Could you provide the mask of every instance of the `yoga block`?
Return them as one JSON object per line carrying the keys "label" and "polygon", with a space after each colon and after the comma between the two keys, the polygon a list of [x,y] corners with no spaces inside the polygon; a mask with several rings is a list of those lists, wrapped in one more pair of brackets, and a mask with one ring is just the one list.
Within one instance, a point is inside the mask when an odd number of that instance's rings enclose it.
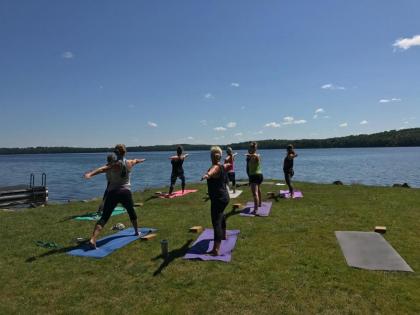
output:
{"label": "yoga block", "polygon": [[243,208],[242,204],[238,203],[234,203],[236,204],[233,204],[233,207],[234,209]]}
{"label": "yoga block", "polygon": [[201,226],[194,226],[190,228],[189,231],[195,233],[199,233],[203,231],[203,227]]}
{"label": "yoga block", "polygon": [[152,234],[148,234],[140,238],[141,240],[148,241],[153,239],[158,235],[155,233],[150,233]]}
{"label": "yoga block", "polygon": [[160,191],[156,192],[155,191],[155,195],[160,195],[164,194]]}
{"label": "yoga block", "polygon": [[387,230],[388,229],[384,226],[376,226],[374,230],[376,232],[381,234],[385,234]]}
{"label": "yoga block", "polygon": [[134,206],[137,207],[142,207],[143,205],[143,203],[134,203]]}

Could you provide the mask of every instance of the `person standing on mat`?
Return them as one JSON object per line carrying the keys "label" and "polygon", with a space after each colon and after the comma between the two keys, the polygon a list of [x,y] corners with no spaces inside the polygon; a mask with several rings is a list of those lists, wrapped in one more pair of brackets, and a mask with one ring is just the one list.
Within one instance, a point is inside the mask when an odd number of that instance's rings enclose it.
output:
{"label": "person standing on mat", "polygon": [[249,182],[254,201],[254,210],[249,213],[256,214],[259,206],[260,208],[262,201],[260,185],[262,184],[263,180],[262,168],[261,161],[261,156],[257,152],[257,142],[251,142],[248,150],[248,154],[246,155],[247,159],[247,173],[249,177]]}
{"label": "person standing on mat", "polygon": [[184,194],[185,186],[185,179],[183,165],[184,161],[188,156],[188,154],[183,154],[183,149],[180,145],[177,148],[177,154],[176,156],[172,156],[169,158],[171,161],[172,167],[172,171],[170,181],[169,196],[173,193],[175,183],[178,177],[181,181],[182,190],[182,194]]}
{"label": "person standing on mat", "polygon": [[290,197],[293,198],[294,196],[294,191],[291,180],[294,175],[294,170],[293,168],[294,164],[294,160],[298,155],[295,153],[293,145],[289,144],[287,147],[287,153],[283,163],[283,169],[285,181],[289,189]]}
{"label": "person standing on mat", "polygon": [[[104,192],[102,201],[98,208],[97,213],[97,215],[101,216],[102,214],[104,205],[108,190],[110,182],[110,170],[112,169],[110,169],[105,172],[107,180],[107,186],[105,192]],[[109,154],[107,157],[107,164],[105,165],[109,166],[113,164],[116,161],[115,156],[114,154]]]}
{"label": "person standing on mat", "polygon": [[211,157],[212,165],[209,169],[206,174],[203,175],[201,180],[207,179],[208,192],[211,203],[211,217],[214,233],[214,242],[213,249],[208,253],[211,255],[216,256],[220,255],[221,242],[226,239],[226,219],[224,213],[224,211],[230,200],[229,194],[226,185],[226,170],[229,166],[229,164],[221,164],[222,151],[220,147],[216,146],[211,148]]}
{"label": "person standing on mat", "polygon": [[97,222],[89,242],[90,248],[96,248],[96,241],[99,234],[106,224],[118,203],[121,203],[127,211],[134,229],[135,235],[139,235],[138,230],[137,216],[135,211],[130,185],[130,174],[133,167],[137,164],[144,162],[146,159],[137,159],[127,160],[125,157],[127,151],[125,145],[121,144],[115,145],[114,153],[116,154],[117,160],[111,165],[106,165],[90,172],[85,173],[84,176],[87,180],[101,173],[109,172],[109,184],[101,218]]}
{"label": "person standing on mat", "polygon": [[237,154],[238,153],[233,153],[233,151],[231,147],[228,147],[226,153],[227,151],[227,156],[225,160],[224,159],[224,164],[229,166],[226,169],[228,182],[231,182],[232,186],[233,193],[237,192],[236,191],[236,185],[235,172],[234,165],[235,157]]}

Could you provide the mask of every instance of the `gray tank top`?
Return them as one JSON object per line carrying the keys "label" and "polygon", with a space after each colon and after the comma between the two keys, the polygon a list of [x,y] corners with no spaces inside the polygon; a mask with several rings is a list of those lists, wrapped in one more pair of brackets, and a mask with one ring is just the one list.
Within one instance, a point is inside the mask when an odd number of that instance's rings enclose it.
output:
{"label": "gray tank top", "polygon": [[[131,184],[130,183],[130,174],[131,170],[126,166],[126,171],[125,174],[122,174],[122,170],[118,168],[114,168],[110,170],[109,169],[109,174],[107,174],[107,178],[109,182],[109,188],[107,189],[111,190],[119,188],[123,188],[130,189]],[[122,160],[124,161],[118,161],[125,164],[126,165],[126,160]]]}

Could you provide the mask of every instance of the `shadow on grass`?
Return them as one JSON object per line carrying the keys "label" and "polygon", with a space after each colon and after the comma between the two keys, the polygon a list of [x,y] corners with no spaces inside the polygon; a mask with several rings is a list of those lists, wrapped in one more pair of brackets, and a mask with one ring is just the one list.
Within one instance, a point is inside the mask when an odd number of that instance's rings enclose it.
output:
{"label": "shadow on grass", "polygon": [[171,250],[173,251],[168,252],[168,256],[165,258],[162,254],[157,256],[152,259],[152,261],[155,261],[159,259],[163,259],[163,261],[156,271],[153,274],[153,276],[157,276],[171,263],[178,258],[185,256],[189,248],[189,247],[193,240],[191,239],[190,239],[181,247],[177,249]]}
{"label": "shadow on grass", "polygon": [[242,211],[243,213],[243,209],[239,209],[231,208],[233,209],[229,212],[225,214],[225,219],[226,221],[231,217],[235,215],[239,215]]}
{"label": "shadow on grass", "polygon": [[31,263],[37,260],[38,259],[47,257],[53,255],[65,253],[72,250],[79,248],[80,245],[74,245],[72,246],[65,247],[54,249],[53,249],[40,255],[30,257],[25,260],[26,263]]}
{"label": "shadow on grass", "polygon": [[153,195],[149,197],[143,201],[145,203],[154,199],[160,198],[159,197],[158,195]]}

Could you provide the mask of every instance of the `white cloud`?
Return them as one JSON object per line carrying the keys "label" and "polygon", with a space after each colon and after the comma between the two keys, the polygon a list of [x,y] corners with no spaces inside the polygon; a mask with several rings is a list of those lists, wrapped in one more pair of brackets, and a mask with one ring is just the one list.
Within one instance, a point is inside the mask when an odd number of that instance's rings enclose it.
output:
{"label": "white cloud", "polygon": [[411,38],[400,38],[395,41],[393,45],[396,48],[403,49],[401,50],[406,50],[414,46],[420,46],[420,35],[416,35]]}
{"label": "white cloud", "polygon": [[239,87],[240,85],[240,84],[236,82],[232,82],[231,85],[233,87]]}
{"label": "white cloud", "polygon": [[307,121],[303,119],[297,120],[294,119],[294,117],[288,116],[287,116],[283,118],[283,123],[281,124],[285,125],[300,124],[305,124]]}
{"label": "white cloud", "polygon": [[159,126],[154,122],[149,121],[147,124],[151,127],[155,128]]}
{"label": "white cloud", "polygon": [[366,120],[364,120],[360,122],[360,125],[364,125],[368,124],[368,121]]}
{"label": "white cloud", "polygon": [[234,136],[237,137],[242,137],[243,135],[243,133],[241,132],[237,132],[239,133],[235,133]]}
{"label": "white cloud", "polygon": [[346,88],[342,86],[338,86],[331,83],[327,83],[329,84],[325,84],[321,86],[321,89],[334,90],[345,90]]}
{"label": "white cloud", "polygon": [[190,136],[189,137],[188,135],[187,140],[194,140],[194,137]]}
{"label": "white cloud", "polygon": [[210,93],[208,93],[204,95],[204,98],[207,99],[214,99],[215,97]]}
{"label": "white cloud", "polygon": [[265,124],[265,127],[270,128],[279,128],[281,125],[278,123],[274,122],[270,122],[270,123]]}
{"label": "white cloud", "polygon": [[386,103],[395,102],[399,102],[402,100],[399,98],[392,98],[390,99],[381,99],[380,98],[379,103]]}
{"label": "white cloud", "polygon": [[227,128],[235,128],[237,125],[237,123],[235,122],[230,122],[227,124]]}
{"label": "white cloud", "polygon": [[201,120],[200,123],[202,126],[207,126],[207,120]]}
{"label": "white cloud", "polygon": [[344,128],[348,127],[348,123],[346,122],[345,122],[341,124],[340,123],[339,127]]}
{"label": "white cloud", "polygon": [[243,106],[240,106],[242,107],[239,109],[243,110],[247,107]]}
{"label": "white cloud", "polygon": [[74,57],[74,53],[70,52],[71,51],[65,51],[67,52],[63,52],[61,56],[62,58],[67,59],[73,59]]}
{"label": "white cloud", "polygon": [[220,126],[221,127],[218,127],[212,128],[216,131],[224,131],[228,130],[224,127]]}
{"label": "white cloud", "polygon": [[290,116],[287,116],[283,118],[283,125],[285,125],[292,124],[294,120],[294,118]]}
{"label": "white cloud", "polygon": [[320,116],[318,115],[325,112],[323,108],[319,108],[315,110],[315,114],[313,115],[313,119],[316,119]]}

